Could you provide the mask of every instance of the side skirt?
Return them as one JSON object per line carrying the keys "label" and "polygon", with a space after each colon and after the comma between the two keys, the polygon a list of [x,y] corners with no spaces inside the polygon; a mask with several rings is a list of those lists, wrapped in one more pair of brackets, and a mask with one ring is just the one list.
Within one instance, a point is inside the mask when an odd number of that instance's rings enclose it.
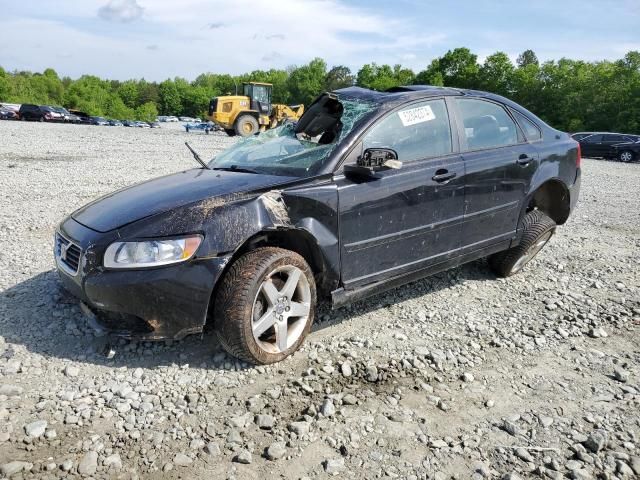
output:
{"label": "side skirt", "polygon": [[332,308],[334,309],[345,305],[404,285],[423,278],[493,254],[508,249],[511,243],[511,239],[461,255],[445,261],[417,270],[393,277],[350,289],[340,288],[331,292],[332,302]]}

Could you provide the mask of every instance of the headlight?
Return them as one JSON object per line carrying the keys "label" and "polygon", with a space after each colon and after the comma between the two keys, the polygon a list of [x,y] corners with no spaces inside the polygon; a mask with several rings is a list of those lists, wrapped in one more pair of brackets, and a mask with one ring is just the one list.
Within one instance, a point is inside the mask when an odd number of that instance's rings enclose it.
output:
{"label": "headlight", "polygon": [[202,241],[202,236],[197,235],[182,238],[162,239],[134,242],[116,242],[109,245],[104,256],[104,266],[108,268],[138,268],[153,267],[182,262],[192,258]]}

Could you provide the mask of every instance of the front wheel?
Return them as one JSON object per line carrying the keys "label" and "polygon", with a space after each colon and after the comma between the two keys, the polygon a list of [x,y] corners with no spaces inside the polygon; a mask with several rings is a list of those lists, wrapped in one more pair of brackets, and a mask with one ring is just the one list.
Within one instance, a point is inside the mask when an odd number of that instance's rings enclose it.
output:
{"label": "front wheel", "polygon": [[239,135],[245,137],[251,136],[256,134],[259,129],[259,125],[257,119],[250,115],[246,114],[240,116],[236,121],[235,128],[235,132]]}
{"label": "front wheel", "polygon": [[633,161],[634,159],[634,153],[628,150],[623,150],[618,154],[618,158],[621,162],[628,163]]}
{"label": "front wheel", "polygon": [[217,335],[224,349],[233,356],[254,364],[268,364],[281,361],[296,351],[300,346],[309,332],[314,318],[316,299],[316,287],[312,271],[303,257],[293,251],[272,247],[267,247],[254,250],[240,257],[230,268],[223,278],[215,298],[214,313]]}
{"label": "front wheel", "polygon": [[507,250],[495,254],[489,257],[489,264],[493,271],[500,277],[508,277],[517,273],[538,254],[547,243],[555,232],[556,224],[552,219],[539,210],[532,210],[525,215],[524,220],[524,229],[520,243],[516,246]]}

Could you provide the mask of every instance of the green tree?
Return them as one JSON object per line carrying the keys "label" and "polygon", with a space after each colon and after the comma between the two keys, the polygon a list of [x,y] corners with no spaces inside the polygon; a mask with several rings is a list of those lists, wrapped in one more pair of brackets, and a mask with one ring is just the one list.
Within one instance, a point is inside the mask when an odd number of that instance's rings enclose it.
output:
{"label": "green tree", "polygon": [[291,101],[303,103],[307,106],[322,92],[327,71],[326,70],[327,67],[325,61],[319,58],[315,58],[308,64],[297,68],[293,68],[289,75],[287,83],[288,88],[291,93]]}
{"label": "green tree", "polygon": [[480,85],[484,90],[490,91],[501,95],[508,96],[513,92],[513,77],[515,68],[506,53],[502,52],[497,52],[485,58],[485,61],[479,71]]}
{"label": "green tree", "polygon": [[155,120],[158,115],[158,111],[155,104],[152,102],[147,102],[142,105],[136,108],[135,113],[136,119],[148,122],[156,121]]}
{"label": "green tree", "polygon": [[522,68],[530,65],[534,65],[539,66],[539,62],[537,56],[533,50],[528,49],[523,52],[519,55],[517,59],[517,63],[518,67]]}
{"label": "green tree", "polygon": [[330,69],[325,78],[324,90],[331,91],[351,86],[355,83],[355,79],[348,67],[340,65],[341,66],[336,66]]}

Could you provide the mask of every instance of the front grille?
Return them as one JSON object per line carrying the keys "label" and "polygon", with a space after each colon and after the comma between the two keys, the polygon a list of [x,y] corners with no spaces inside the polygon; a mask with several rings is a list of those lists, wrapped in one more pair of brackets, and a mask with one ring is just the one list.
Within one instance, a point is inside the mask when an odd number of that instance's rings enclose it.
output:
{"label": "front grille", "polygon": [[70,241],[58,233],[56,233],[55,246],[55,257],[59,264],[69,273],[74,275],[77,274],[79,267],[81,255],[82,253],[80,247]]}

